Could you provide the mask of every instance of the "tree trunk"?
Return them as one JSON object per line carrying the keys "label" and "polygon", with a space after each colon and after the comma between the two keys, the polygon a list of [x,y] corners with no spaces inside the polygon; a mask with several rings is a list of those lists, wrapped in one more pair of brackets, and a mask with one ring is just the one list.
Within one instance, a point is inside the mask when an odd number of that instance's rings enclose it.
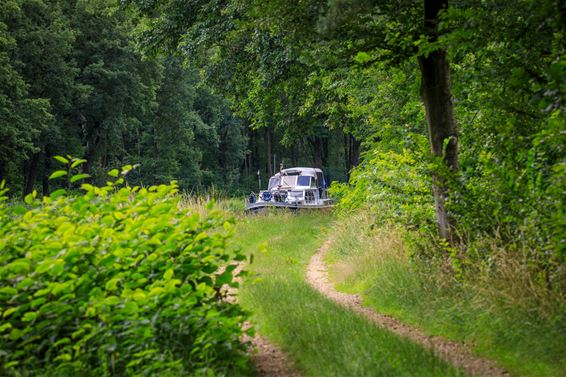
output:
{"label": "tree trunk", "polygon": [[[419,64],[421,72],[421,86],[420,91],[426,112],[431,150],[433,155],[441,158],[451,172],[456,172],[458,168],[458,135],[452,100],[450,72],[446,49],[439,49],[426,56],[419,56]],[[440,236],[452,244],[456,242],[454,231],[454,221],[448,214],[445,207],[445,202],[448,195],[448,191],[445,182],[445,177],[435,171],[432,176],[433,182],[433,190],[438,224]],[[439,12],[447,7],[448,0],[435,1],[431,0],[425,0],[425,29],[430,41],[437,39],[437,26]]]}
{"label": "tree trunk", "polygon": [[266,128],[266,144],[267,164],[267,172],[269,177],[273,176],[272,159],[272,139],[271,130],[268,128]]}
{"label": "tree trunk", "polygon": [[31,159],[25,166],[25,180],[23,194],[24,197],[29,194],[33,191],[37,175],[38,166],[40,154],[40,151],[32,155]]}
{"label": "tree trunk", "polygon": [[325,150],[324,145],[324,141],[322,137],[317,136],[313,136],[311,140],[312,148],[313,146],[314,167],[317,168],[321,168],[323,167],[324,159],[324,154]]}
{"label": "tree trunk", "polygon": [[0,161],[0,183],[6,178],[6,174],[5,169],[6,171],[5,165],[3,161]]}
{"label": "tree trunk", "polygon": [[49,149],[49,147],[46,147],[44,155],[44,167],[42,177],[42,186],[43,196],[48,196],[50,192],[49,185],[49,180],[48,178],[50,174],[51,166],[51,157],[52,159],[51,153]]}
{"label": "tree trunk", "polygon": [[361,141],[358,140],[351,134],[347,136],[347,148],[348,146],[347,153],[347,176],[349,181],[351,170],[359,164],[360,152]]}
{"label": "tree trunk", "polygon": [[291,146],[291,163],[293,167],[294,167],[298,166],[297,151],[295,143],[294,142]]}

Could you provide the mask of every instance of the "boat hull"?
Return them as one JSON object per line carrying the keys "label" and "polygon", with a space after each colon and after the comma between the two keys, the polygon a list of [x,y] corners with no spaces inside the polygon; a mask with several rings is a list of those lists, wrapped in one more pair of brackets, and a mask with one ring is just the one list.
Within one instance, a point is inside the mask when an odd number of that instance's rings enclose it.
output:
{"label": "boat hull", "polygon": [[274,202],[264,202],[248,203],[245,208],[245,212],[249,213],[253,213],[262,211],[268,208],[287,209],[294,211],[302,210],[306,209],[315,210],[328,209],[333,207],[333,202],[329,201],[325,203],[315,204],[300,204],[296,203]]}

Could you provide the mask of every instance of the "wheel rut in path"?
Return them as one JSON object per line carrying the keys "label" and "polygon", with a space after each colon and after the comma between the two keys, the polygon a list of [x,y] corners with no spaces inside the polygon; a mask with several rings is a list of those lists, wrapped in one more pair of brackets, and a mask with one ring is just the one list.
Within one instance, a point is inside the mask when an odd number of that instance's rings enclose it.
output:
{"label": "wheel rut in path", "polygon": [[[251,342],[252,348],[250,358],[258,377],[304,377],[297,370],[288,355],[277,346],[258,334],[257,333],[252,337],[244,335],[242,340]],[[223,288],[223,294],[226,300],[230,302],[237,302],[237,289],[225,285]],[[239,263],[234,271],[234,275],[237,275],[244,265]],[[247,321],[244,325],[244,329],[249,328],[252,324]],[[241,278],[235,278],[239,283],[243,283]],[[222,268],[220,272],[225,271]]]}
{"label": "wheel rut in path", "polygon": [[287,355],[275,345],[257,334],[251,340],[251,342],[255,351],[251,356],[251,360],[259,377],[303,377],[295,368]]}
{"label": "wheel rut in path", "polygon": [[511,376],[508,372],[497,366],[494,362],[474,356],[465,345],[436,336],[429,336],[417,329],[404,324],[389,316],[381,314],[363,305],[361,297],[357,295],[340,292],[335,289],[328,276],[328,271],[323,259],[331,244],[333,239],[328,239],[311,259],[307,269],[306,279],[309,284],[319,292],[342,306],[361,314],[374,323],[401,336],[405,337],[433,351],[439,357],[447,362],[473,376],[506,377]]}

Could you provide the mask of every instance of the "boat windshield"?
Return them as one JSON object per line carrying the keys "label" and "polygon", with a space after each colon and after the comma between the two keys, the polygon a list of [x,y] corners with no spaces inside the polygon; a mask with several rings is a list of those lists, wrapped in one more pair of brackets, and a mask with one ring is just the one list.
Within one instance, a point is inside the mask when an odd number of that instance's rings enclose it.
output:
{"label": "boat windshield", "polygon": [[281,176],[281,186],[288,187],[292,187],[296,186],[297,178],[297,176]]}
{"label": "boat windshield", "polygon": [[310,182],[311,178],[310,176],[300,176],[298,177],[297,186],[310,186]]}
{"label": "boat windshield", "polygon": [[270,190],[275,187],[279,184],[279,178],[275,177],[271,177],[269,181],[268,190]]}
{"label": "boat windshield", "polygon": [[278,186],[287,187],[292,187],[296,186],[297,178],[297,176],[282,176],[278,177],[274,177],[270,178],[269,182],[268,189],[269,190]]}

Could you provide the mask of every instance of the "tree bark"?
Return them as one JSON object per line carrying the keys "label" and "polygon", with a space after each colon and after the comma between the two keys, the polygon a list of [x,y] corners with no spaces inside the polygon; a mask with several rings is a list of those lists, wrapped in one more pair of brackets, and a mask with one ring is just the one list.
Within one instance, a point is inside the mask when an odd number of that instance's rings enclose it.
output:
{"label": "tree bark", "polygon": [[49,149],[49,147],[46,147],[44,155],[44,167],[42,177],[42,186],[43,196],[47,196],[50,194],[49,181],[48,177],[49,177],[51,169],[51,157],[52,159],[51,153]]}
{"label": "tree bark", "polygon": [[323,166],[324,144],[323,138],[318,136],[314,136],[311,140],[312,140],[311,143],[313,147],[314,167],[317,168],[322,168]]}
{"label": "tree bark", "polygon": [[30,160],[25,165],[25,181],[23,193],[24,197],[32,192],[34,188],[37,175],[38,166],[40,154],[39,152],[33,154]]}
{"label": "tree bark", "polygon": [[347,160],[348,158],[347,165],[347,176],[349,181],[351,170],[359,164],[360,152],[361,141],[357,139],[351,134],[348,137],[348,151]]}
{"label": "tree bark", "polygon": [[267,168],[267,172],[269,177],[273,176],[272,159],[272,139],[271,130],[268,128],[266,128],[266,140]]}
{"label": "tree bark", "polygon": [[0,161],[0,183],[6,178],[6,174],[5,169],[6,171],[5,165],[6,164],[2,161]]}
{"label": "tree bark", "polygon": [[[446,49],[439,49],[419,58],[419,63],[421,74],[421,85],[420,92],[425,108],[432,154],[441,158],[449,171],[454,172],[458,171],[458,134],[452,99],[450,73]],[[432,178],[438,228],[440,236],[452,244],[456,242],[454,231],[454,221],[446,211],[445,203],[449,193],[446,186],[445,178],[440,172],[433,172]],[[424,23],[426,32],[431,41],[437,40],[438,35],[437,25],[439,12],[448,6],[448,0],[435,1],[431,0],[425,0],[425,19]]]}
{"label": "tree bark", "polygon": [[291,146],[291,163],[293,167],[294,167],[298,166],[297,151],[295,143],[294,142]]}

